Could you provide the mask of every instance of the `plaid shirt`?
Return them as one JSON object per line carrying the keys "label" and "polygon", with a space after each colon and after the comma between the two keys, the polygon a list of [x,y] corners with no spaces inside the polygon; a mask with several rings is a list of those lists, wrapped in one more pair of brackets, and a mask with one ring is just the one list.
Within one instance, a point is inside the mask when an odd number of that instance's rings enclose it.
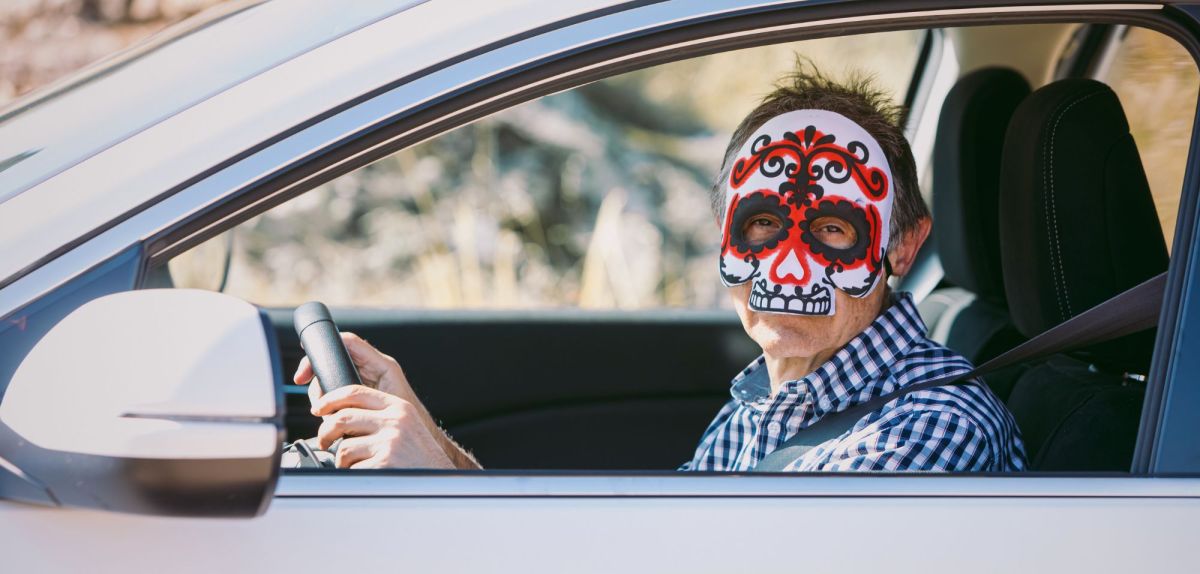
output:
{"label": "plaid shirt", "polygon": [[[815,371],[801,379],[786,382],[772,398],[763,356],[758,358],[732,380],[732,400],[723,407],[704,434],[692,459],[679,470],[724,471],[749,471],[801,429],[806,428],[828,414],[838,412],[910,384],[971,370],[971,364],[964,358],[925,337],[926,329],[908,293],[893,296],[892,304],[873,323]],[[859,420],[849,431],[808,451],[784,469],[790,471],[1010,471],[1025,469],[1026,462],[1020,434],[1007,408],[983,385],[969,384],[938,387],[904,395]]]}

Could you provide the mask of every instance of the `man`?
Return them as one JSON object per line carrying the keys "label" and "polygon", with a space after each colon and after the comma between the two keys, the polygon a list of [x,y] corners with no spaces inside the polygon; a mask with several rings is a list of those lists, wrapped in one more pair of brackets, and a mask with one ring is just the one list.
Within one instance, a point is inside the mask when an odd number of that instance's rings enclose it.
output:
{"label": "man", "polygon": [[[723,233],[719,270],[747,333],[763,348],[763,354],[732,381],[731,398],[706,430],[693,457],[681,470],[750,471],[792,436],[822,419],[904,386],[970,370],[968,361],[924,337],[926,330],[909,295],[890,293],[887,278],[906,274],[931,227],[928,211],[920,196],[912,153],[898,125],[902,113],[881,93],[859,78],[843,86],[803,67],[786,80],[741,122],[730,143],[712,201]],[[1010,413],[982,383],[934,388],[907,394],[860,418],[849,430],[786,462],[783,470],[1006,471],[1025,468],[1024,448]],[[337,454],[338,467],[390,467],[479,468],[479,464],[442,431],[414,395],[397,363],[348,333],[343,337],[367,387],[343,388],[323,397],[315,384],[310,386],[314,414],[325,418],[317,437],[323,447],[344,436]],[[297,371],[294,381],[304,385],[312,376],[307,361]]]}

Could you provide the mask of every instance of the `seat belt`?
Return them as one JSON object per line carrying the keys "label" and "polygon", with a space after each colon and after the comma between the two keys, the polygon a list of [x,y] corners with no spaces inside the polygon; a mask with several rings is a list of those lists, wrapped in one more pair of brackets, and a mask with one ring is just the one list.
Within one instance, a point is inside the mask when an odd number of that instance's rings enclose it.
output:
{"label": "seat belt", "polygon": [[825,416],[810,426],[800,430],[774,451],[763,458],[753,470],[759,472],[779,472],[818,445],[843,434],[864,416],[905,395],[937,387],[962,384],[978,384],[974,379],[984,374],[1018,363],[1088,346],[1145,330],[1157,326],[1166,280],[1166,271],[1053,327],[970,371],[909,385],[869,400],[842,411]]}

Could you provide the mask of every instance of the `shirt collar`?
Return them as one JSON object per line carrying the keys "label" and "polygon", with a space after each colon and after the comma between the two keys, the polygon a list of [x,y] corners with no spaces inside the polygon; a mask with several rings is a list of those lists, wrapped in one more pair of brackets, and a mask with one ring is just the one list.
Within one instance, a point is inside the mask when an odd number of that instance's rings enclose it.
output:
{"label": "shirt collar", "polygon": [[[849,401],[863,394],[864,390],[888,379],[889,366],[927,332],[909,292],[892,293],[889,306],[871,324],[813,372],[801,379],[786,382],[775,399],[770,399],[770,383],[764,357],[760,356],[732,380],[731,395],[744,403],[764,407],[770,402],[794,403],[809,398],[813,399],[816,415],[843,410]],[[859,399],[864,400],[891,390],[878,388]]]}

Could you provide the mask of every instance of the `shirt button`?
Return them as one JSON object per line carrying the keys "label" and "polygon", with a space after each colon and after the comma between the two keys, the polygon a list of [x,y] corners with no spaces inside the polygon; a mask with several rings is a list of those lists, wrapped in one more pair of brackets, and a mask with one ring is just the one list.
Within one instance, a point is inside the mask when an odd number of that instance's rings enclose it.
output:
{"label": "shirt button", "polygon": [[780,423],[773,421],[767,425],[767,429],[770,435],[775,435],[779,434],[781,427]]}

